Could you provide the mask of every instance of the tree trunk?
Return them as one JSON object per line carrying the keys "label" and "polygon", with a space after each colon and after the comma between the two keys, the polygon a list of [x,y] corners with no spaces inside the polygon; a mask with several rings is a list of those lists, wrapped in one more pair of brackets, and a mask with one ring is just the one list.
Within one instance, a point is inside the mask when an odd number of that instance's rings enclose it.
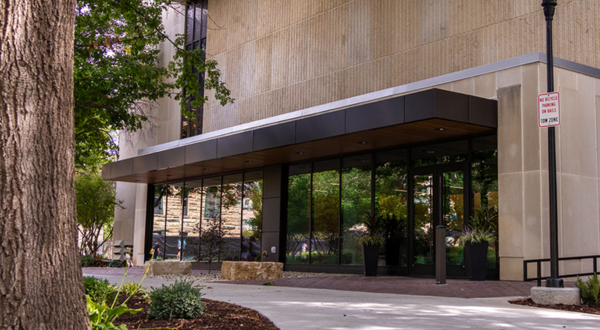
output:
{"label": "tree trunk", "polygon": [[74,0],[0,0],[0,329],[89,329],[90,325],[86,309],[78,252],[75,210],[74,177],[73,78]]}

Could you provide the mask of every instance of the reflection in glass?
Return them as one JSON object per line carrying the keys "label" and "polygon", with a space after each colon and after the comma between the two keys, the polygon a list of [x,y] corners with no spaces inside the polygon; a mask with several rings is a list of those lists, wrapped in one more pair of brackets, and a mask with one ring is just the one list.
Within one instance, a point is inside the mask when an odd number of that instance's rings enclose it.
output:
{"label": "reflection in glass", "polygon": [[[327,170],[313,173],[313,188],[312,192],[313,218],[313,227],[311,241],[311,264],[338,264],[338,254],[339,222],[340,214],[339,210],[340,196],[339,192],[340,184],[340,174],[339,170]],[[315,163],[315,168],[317,167],[317,163]]]}
{"label": "reflection in glass", "polygon": [[[492,216],[497,236],[498,220],[497,214],[498,210],[498,167],[497,162],[498,158],[497,145],[497,136],[492,136],[482,137],[473,139],[473,148],[471,174],[472,178],[473,206],[473,210],[487,210]],[[498,240],[494,242],[490,244],[488,252],[488,269],[499,269]]]}
{"label": "reflection in glass", "polygon": [[311,185],[310,164],[291,165],[289,169],[288,186],[287,221],[286,263],[301,263],[305,264],[309,262],[309,237],[310,215],[310,195]]}
{"label": "reflection in glass", "polygon": [[159,249],[158,253],[156,254],[155,258],[164,258],[165,234],[166,226],[165,215],[166,199],[167,199],[166,195],[168,187],[167,185],[155,185],[154,188],[155,193],[154,202],[154,213],[152,235],[152,244],[158,243]]}
{"label": "reflection in glass", "polygon": [[221,177],[212,178],[204,179],[204,184],[202,198],[202,212],[201,227],[202,227],[200,243],[200,254],[202,261],[208,261],[210,258],[213,261],[218,261],[220,251],[211,248],[209,252],[208,246],[213,246],[202,237],[205,236],[207,230],[215,225],[219,228],[221,207]]}
{"label": "reflection in glass", "polygon": [[408,172],[407,151],[402,149],[383,152],[376,154],[376,161],[377,165],[376,172],[375,202],[376,213],[385,218],[385,244],[384,248],[386,265],[399,265],[406,266],[407,262],[408,245],[407,232],[408,232],[407,221],[408,189]]}
{"label": "reflection in glass", "polygon": [[220,261],[235,261],[240,260],[241,236],[241,220],[242,198],[242,182],[243,178],[242,174],[223,176],[221,215],[221,226],[225,239],[225,243],[220,252]]}
{"label": "reflection in glass", "polygon": [[179,245],[181,244],[180,235],[182,228],[182,213],[183,209],[182,204],[182,197],[183,183],[177,183],[168,185],[167,193],[166,230],[165,255],[165,260],[176,259],[180,258]]}
{"label": "reflection in glass", "polygon": [[442,219],[443,223],[446,227],[446,257],[447,265],[463,265],[463,247],[455,240],[462,231],[464,227],[464,176],[463,171],[444,172],[442,177],[443,185],[442,189],[443,195],[443,200]]}
{"label": "reflection in glass", "polygon": [[242,233],[241,260],[250,261],[260,261],[261,256],[262,224],[262,214],[263,179],[263,171],[249,172],[244,174],[244,195],[242,211]]}
{"label": "reflection in glass", "polygon": [[433,251],[433,174],[426,174],[424,175],[414,175],[413,201],[414,213],[414,239],[413,250],[414,260],[413,264],[432,265],[434,260]]}
{"label": "reflection in glass", "polygon": [[465,161],[468,150],[468,140],[460,140],[462,141],[447,142],[443,143],[412,148],[411,153],[412,166],[417,167],[431,165],[452,163]]}
{"label": "reflection in glass", "polygon": [[342,249],[341,264],[362,264],[362,251],[358,240],[365,229],[363,225],[364,218],[371,212],[371,155],[364,155],[343,158],[342,179],[342,234],[341,245]]}
{"label": "reflection in glass", "polygon": [[185,183],[184,198],[184,210],[188,211],[184,213],[183,222],[182,245],[183,252],[181,256],[182,260],[195,260],[197,257],[197,252],[199,248],[200,225],[202,210],[202,180],[196,180],[194,181],[188,181]]}

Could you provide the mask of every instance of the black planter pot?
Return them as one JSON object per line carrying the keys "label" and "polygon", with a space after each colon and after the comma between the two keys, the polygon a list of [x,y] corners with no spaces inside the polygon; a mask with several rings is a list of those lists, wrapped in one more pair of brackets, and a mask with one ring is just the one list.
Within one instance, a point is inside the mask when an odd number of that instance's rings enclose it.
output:
{"label": "black planter pot", "polygon": [[386,266],[396,266],[400,264],[400,250],[401,246],[400,242],[394,241],[386,241],[385,248],[385,258]]}
{"label": "black planter pot", "polygon": [[472,281],[485,281],[486,277],[487,259],[487,254],[489,242],[485,241],[484,242],[472,244],[467,242],[464,247],[464,260],[465,266],[467,271],[468,279]]}
{"label": "black planter pot", "polygon": [[377,276],[378,261],[379,255],[379,250],[380,244],[370,244],[368,245],[362,244],[363,261],[364,271],[365,276]]}

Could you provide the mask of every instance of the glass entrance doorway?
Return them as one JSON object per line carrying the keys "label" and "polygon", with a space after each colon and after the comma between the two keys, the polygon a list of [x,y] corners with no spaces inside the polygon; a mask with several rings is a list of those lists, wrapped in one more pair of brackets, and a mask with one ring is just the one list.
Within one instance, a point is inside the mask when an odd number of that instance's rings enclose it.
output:
{"label": "glass entrance doorway", "polygon": [[446,225],[446,263],[448,276],[462,276],[464,272],[463,267],[463,249],[456,240],[457,235],[462,231],[465,223],[465,210],[468,210],[467,185],[467,170],[466,163],[459,163],[455,164],[436,165],[413,169],[411,173],[411,202],[409,216],[409,243],[412,247],[409,257],[409,275],[426,276],[435,275],[435,248],[436,235],[435,230],[438,225]]}

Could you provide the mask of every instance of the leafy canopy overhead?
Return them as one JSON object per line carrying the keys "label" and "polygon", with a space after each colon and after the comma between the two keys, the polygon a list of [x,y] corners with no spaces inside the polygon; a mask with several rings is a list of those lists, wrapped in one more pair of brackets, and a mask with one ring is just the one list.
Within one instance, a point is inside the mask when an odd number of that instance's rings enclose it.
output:
{"label": "leafy canopy overhead", "polygon": [[[141,128],[143,122],[147,121],[148,106],[154,101],[169,96],[179,101],[183,115],[193,118],[194,114],[189,107],[197,107],[206,101],[197,72],[206,72],[205,88],[215,90],[215,96],[222,105],[233,101],[228,90],[220,79],[220,74],[215,61],[205,61],[202,49],[185,50],[183,34],[169,39],[162,22],[163,13],[170,8],[182,16],[183,7],[168,0],[78,0],[76,6],[74,68],[75,125],[76,151],[75,160],[78,167],[103,163],[114,158],[118,150],[113,133],[118,130],[135,131]],[[159,66],[160,43],[171,43],[175,48],[175,53],[171,62],[165,66]]]}

